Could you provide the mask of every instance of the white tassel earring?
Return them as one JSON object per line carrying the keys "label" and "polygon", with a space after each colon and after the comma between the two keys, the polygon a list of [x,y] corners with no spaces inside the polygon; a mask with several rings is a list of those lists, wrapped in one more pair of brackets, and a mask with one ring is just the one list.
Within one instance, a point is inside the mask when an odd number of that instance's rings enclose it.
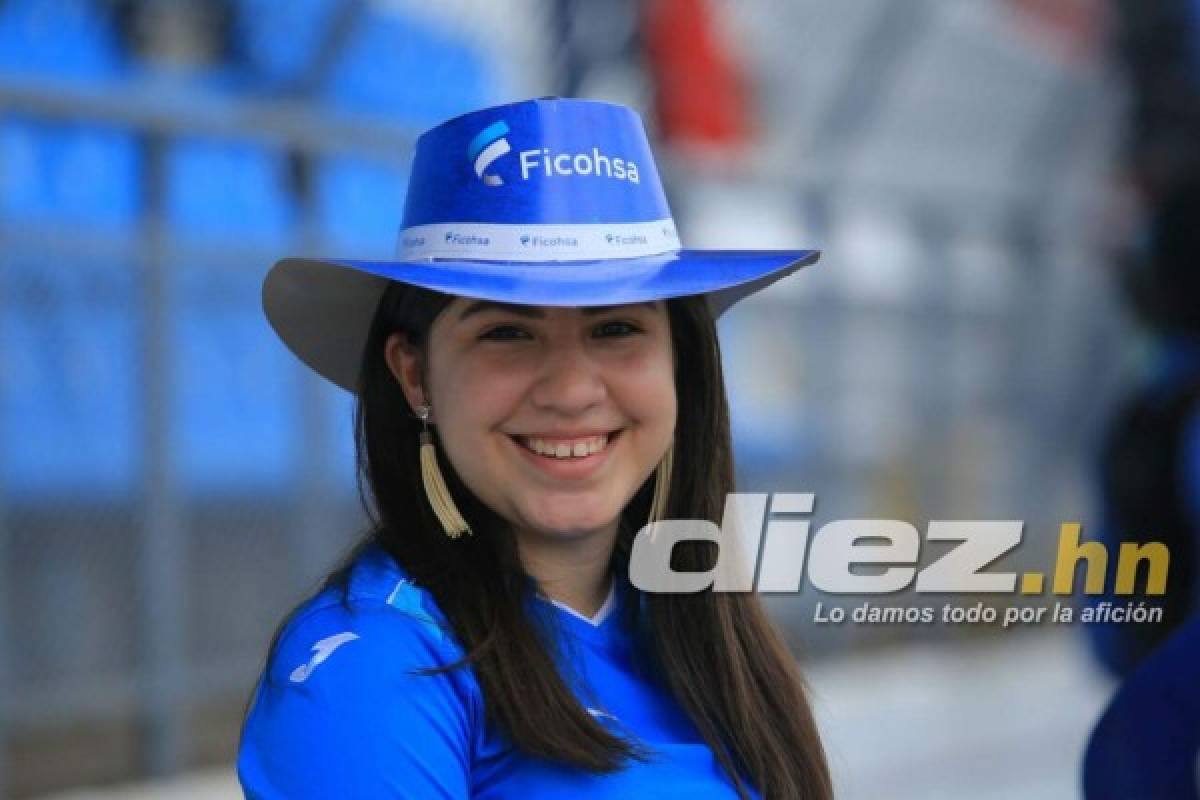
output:
{"label": "white tassel earring", "polygon": [[668,448],[656,470],[656,480],[649,518],[649,522],[656,522],[665,518],[669,496],[672,477],[674,443]]}
{"label": "white tassel earring", "polygon": [[429,405],[418,405],[415,410],[416,415],[422,421],[423,429],[419,435],[421,471],[423,485],[430,505],[448,537],[456,539],[464,533],[472,533],[470,528],[457,508],[446,484],[438,463],[433,436],[428,427],[428,418],[431,410]]}

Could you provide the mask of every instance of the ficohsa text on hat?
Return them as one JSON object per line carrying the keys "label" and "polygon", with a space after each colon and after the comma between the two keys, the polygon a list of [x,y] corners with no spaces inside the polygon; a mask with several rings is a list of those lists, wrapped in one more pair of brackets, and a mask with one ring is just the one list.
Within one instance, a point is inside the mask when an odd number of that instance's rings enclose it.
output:
{"label": "ficohsa text on hat", "polygon": [[640,183],[638,167],[635,162],[602,154],[598,147],[593,147],[591,154],[585,153],[570,154],[566,153],[551,154],[549,148],[523,150],[519,154],[522,178],[527,181],[534,171],[539,171],[546,177],[578,175],[593,175],[628,181],[636,184]]}

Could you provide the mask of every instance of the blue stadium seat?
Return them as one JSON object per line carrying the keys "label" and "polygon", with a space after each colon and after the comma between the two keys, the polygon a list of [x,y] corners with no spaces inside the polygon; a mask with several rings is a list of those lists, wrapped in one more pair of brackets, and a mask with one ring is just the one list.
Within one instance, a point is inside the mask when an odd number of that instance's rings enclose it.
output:
{"label": "blue stadium seat", "polygon": [[196,496],[213,493],[253,495],[285,489],[294,478],[295,448],[299,439],[296,370],[288,354],[269,329],[261,311],[260,282],[272,256],[286,249],[295,214],[288,188],[286,160],[282,154],[245,143],[187,140],[175,143],[166,156],[167,190],[166,215],[173,232],[184,245],[248,246],[252,250],[228,262],[190,258],[172,266],[172,351],[176,358],[174,376],[173,445],[185,489]]}
{"label": "blue stadium seat", "polygon": [[[5,485],[16,503],[50,497],[84,500],[127,496],[135,490],[139,449],[138,341],[139,287],[133,265],[109,256],[61,258],[32,252],[30,246],[16,244],[4,254],[0,351],[5,359],[0,446]],[[131,232],[140,208],[141,154],[133,137],[125,131],[38,122],[9,116],[0,122],[0,214],[5,224],[19,230],[31,225],[52,232],[84,231],[119,236]]]}
{"label": "blue stadium seat", "polygon": [[289,191],[287,163],[284,154],[249,143],[195,138],[186,138],[172,142],[166,156],[167,189],[165,215],[174,233],[187,241],[240,243],[276,248],[286,242],[295,221],[295,210]]}
{"label": "blue stadium seat", "polygon": [[128,131],[79,125],[61,125],[10,117],[0,121],[0,162],[6,166],[0,173],[0,214],[10,220],[43,224],[57,224],[126,232],[136,223],[141,207],[142,155],[136,140]]}
{"label": "blue stadium seat", "polygon": [[124,58],[111,18],[103,12],[104,4],[91,0],[7,0],[0,4],[0,71],[21,74],[41,74],[59,76],[100,77],[114,75],[124,67]]}
{"label": "blue stadium seat", "polygon": [[[64,221],[74,224],[129,223],[136,213],[138,193],[138,147],[128,132],[77,125],[40,123],[7,115],[0,117],[0,205],[0,214],[35,221]],[[8,0],[0,3],[0,72],[11,75],[40,76],[86,80],[111,78],[122,73],[127,65],[113,22],[104,5],[94,0]]]}
{"label": "blue stadium seat", "polygon": [[282,14],[278,0],[236,0],[234,34],[237,52],[250,72],[264,88],[284,88],[303,78],[338,10],[348,0],[291,0]]}
{"label": "blue stadium seat", "polygon": [[295,477],[296,448],[303,436],[298,423],[298,374],[282,345],[276,342],[260,312],[260,282],[264,265],[249,264],[213,266],[184,265],[174,281],[175,312],[172,316],[174,365],[173,452],[177,453],[180,480],[193,497],[211,494],[259,495],[285,489]]}
{"label": "blue stadium seat", "polygon": [[51,194],[54,200],[57,218],[71,223],[120,228],[134,225],[141,210],[141,192],[142,162],[139,144],[131,134],[125,131],[79,126],[73,126],[63,130],[51,140],[49,174],[52,181]]}
{"label": "blue stadium seat", "polygon": [[47,149],[38,126],[22,119],[9,118],[0,121],[0,163],[5,166],[0,171],[0,213],[6,220],[10,218],[45,218],[49,216],[53,207],[50,188],[52,183],[44,173],[47,166],[43,151]]}
{"label": "blue stadium seat", "polygon": [[[382,115],[424,127],[485,104],[497,97],[491,75],[480,53],[452,31],[453,17],[446,11],[446,25],[439,26],[420,20],[394,5],[359,3],[356,19],[335,57],[323,67],[326,74],[319,76],[318,95],[332,106],[354,112]],[[267,88],[286,88],[307,77],[314,59],[343,8],[353,4],[351,0],[293,0],[283,14],[274,0],[238,0],[235,36],[244,61]],[[423,14],[437,13],[437,6],[430,6]]]}
{"label": "blue stadium seat", "polygon": [[489,105],[499,95],[483,55],[461,37],[452,35],[452,26],[437,27],[403,13],[394,7],[369,6],[349,36],[345,49],[333,64],[322,88],[322,94],[332,106],[370,114],[386,115],[424,128],[473,109]]}
{"label": "blue stadium seat", "polygon": [[130,304],[138,295],[135,273],[124,264],[98,261],[48,265],[43,258],[8,253],[3,260],[0,292],[7,302],[0,318],[0,349],[5,359],[0,396],[0,459],[5,490],[11,502],[58,500],[91,501],[128,497],[135,488],[140,465],[139,347],[138,316]]}
{"label": "blue stadium seat", "polygon": [[352,157],[334,157],[317,163],[314,180],[314,198],[320,235],[331,250],[340,254],[364,258],[388,258],[394,254],[403,207],[408,177],[405,170]]}

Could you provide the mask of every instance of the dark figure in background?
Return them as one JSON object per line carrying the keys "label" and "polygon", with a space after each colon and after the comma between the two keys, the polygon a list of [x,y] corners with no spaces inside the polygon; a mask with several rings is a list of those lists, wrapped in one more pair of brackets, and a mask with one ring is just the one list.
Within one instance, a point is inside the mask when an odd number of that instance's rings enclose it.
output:
{"label": "dark figure in background", "polygon": [[1152,334],[1157,358],[1151,374],[1137,386],[1112,420],[1101,453],[1102,537],[1113,559],[1123,541],[1163,541],[1171,552],[1167,591],[1163,597],[1094,597],[1090,601],[1141,599],[1164,610],[1161,624],[1089,625],[1087,630],[1099,660],[1124,680],[1093,732],[1082,769],[1086,800],[1138,797],[1142,800],[1200,800],[1200,501],[1200,269],[1200,29],[1200,0],[1117,0],[1114,4],[1117,52],[1131,89],[1131,121],[1124,162],[1125,175],[1145,214],[1141,234],[1130,242],[1120,265],[1123,289],[1134,313]]}
{"label": "dark figure in background", "polygon": [[1200,249],[1200,181],[1169,187],[1150,215],[1144,252],[1131,256],[1124,273],[1125,289],[1137,314],[1153,331],[1157,358],[1150,376],[1134,389],[1109,426],[1101,456],[1101,494],[1104,507],[1103,538],[1113,561],[1122,542],[1163,541],[1171,552],[1167,594],[1161,597],[1100,595],[1091,602],[1141,600],[1164,611],[1161,624],[1108,624],[1089,626],[1096,652],[1108,669],[1123,677],[1200,608],[1200,582],[1197,577],[1200,544],[1200,273],[1195,262]]}

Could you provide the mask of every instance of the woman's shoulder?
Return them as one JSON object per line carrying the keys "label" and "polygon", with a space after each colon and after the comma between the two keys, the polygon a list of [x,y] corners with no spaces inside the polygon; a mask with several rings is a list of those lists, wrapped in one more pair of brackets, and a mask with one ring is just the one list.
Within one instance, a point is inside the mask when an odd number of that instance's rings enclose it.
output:
{"label": "woman's shoulder", "polygon": [[[384,551],[369,547],[354,562],[345,591],[330,587],[301,606],[284,627],[252,699],[239,746],[238,774],[247,795],[255,798],[355,796],[464,797],[470,759],[484,715],[480,689],[469,666],[452,667],[463,655],[430,594],[413,583]],[[413,776],[423,769],[432,769],[425,784]],[[411,786],[412,793],[395,794],[396,786]]]}
{"label": "woman's shoulder", "polygon": [[268,664],[267,678],[271,682],[306,683],[325,663],[346,662],[342,670],[354,670],[357,665],[371,665],[376,669],[444,667],[459,660],[465,655],[455,639],[450,626],[430,592],[414,583],[402,567],[382,548],[373,544],[364,549],[353,562],[345,585],[328,587],[301,605],[284,625]]}

